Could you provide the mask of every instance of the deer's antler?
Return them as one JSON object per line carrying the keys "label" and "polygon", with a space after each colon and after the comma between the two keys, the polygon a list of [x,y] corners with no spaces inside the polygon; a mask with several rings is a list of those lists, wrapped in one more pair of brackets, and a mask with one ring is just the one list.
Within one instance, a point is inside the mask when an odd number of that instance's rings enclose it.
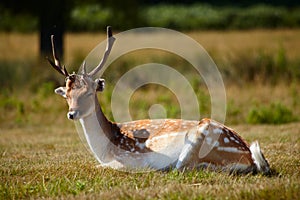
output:
{"label": "deer's antler", "polygon": [[61,66],[61,64],[56,54],[55,48],[54,35],[51,35],[51,38],[52,50],[54,62],[47,57],[48,62],[51,64],[54,69],[58,71],[58,72],[66,77],[70,76],[69,75],[69,74],[66,69],[65,66]]}
{"label": "deer's antler", "polygon": [[108,26],[107,29],[107,44],[106,49],[104,53],[103,57],[100,62],[89,74],[89,76],[92,76],[98,73],[102,68],[107,60],[108,57],[112,48],[113,44],[115,40],[115,39],[112,34],[111,26]]}

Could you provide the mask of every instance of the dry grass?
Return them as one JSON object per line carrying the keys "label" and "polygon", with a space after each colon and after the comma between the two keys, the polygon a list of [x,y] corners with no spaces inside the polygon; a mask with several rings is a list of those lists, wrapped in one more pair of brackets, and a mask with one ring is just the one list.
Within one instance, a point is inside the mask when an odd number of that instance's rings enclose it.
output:
{"label": "dry grass", "polygon": [[238,52],[247,52],[250,54],[259,51],[265,51],[263,52],[274,54],[279,48],[283,48],[287,50],[287,55],[289,59],[299,59],[300,39],[299,40],[300,30],[252,30],[248,31],[225,31],[216,32],[216,31],[193,32],[188,34],[197,41],[209,52],[216,55],[219,58],[227,59],[233,56],[239,55]]}
{"label": "dry grass", "polygon": [[[282,47],[286,49],[288,58],[293,59],[299,58],[300,44],[299,36],[300,34],[300,29],[295,29],[291,30],[261,30],[239,31],[228,31],[224,32],[212,31],[192,32],[186,33],[200,43],[207,51],[216,56],[222,58],[235,55],[239,52],[244,51],[248,51],[252,52],[260,50],[273,53]],[[0,33],[0,60],[19,60],[31,58],[36,58],[38,55],[38,34]],[[85,56],[100,42],[105,39],[105,35],[102,33],[79,33],[81,34],[68,33],[65,38],[66,64],[72,63],[73,56],[80,53]]]}
{"label": "dry grass", "polygon": [[0,50],[1,54],[0,56],[0,60],[7,61],[21,60],[25,60],[30,59],[28,60],[36,59],[38,56],[38,52],[39,48],[38,43],[38,34],[32,34],[10,33],[0,33]]}
{"label": "dry grass", "polygon": [[[160,172],[138,173],[129,173],[96,167],[97,163],[81,143],[72,123],[65,118],[67,109],[63,99],[53,94],[53,88],[40,85],[32,91],[29,83],[19,89],[5,90],[1,91],[0,100],[0,199],[56,198],[79,199],[85,198],[102,199],[239,199],[300,199],[300,176],[299,172],[300,164],[300,123],[294,123],[274,126],[270,125],[245,125],[245,118],[253,105],[267,105],[273,102],[279,102],[291,109],[297,117],[300,113],[299,93],[300,87],[297,81],[289,84],[283,83],[273,85],[260,83],[236,85],[226,83],[227,105],[227,125],[238,124],[233,127],[248,141],[259,140],[262,148],[271,165],[278,173],[270,177],[258,175],[254,176],[231,176],[226,174],[203,171],[195,171],[183,173],[173,172],[164,173]],[[235,56],[240,52],[248,52],[263,51],[276,53],[280,47],[285,47],[288,58],[297,60],[300,49],[300,30],[253,30],[255,31],[199,32],[188,33],[198,41],[215,57],[224,61]],[[0,60],[10,62],[18,61],[25,62],[37,59],[38,45],[38,34],[0,33]],[[101,41],[105,38],[105,34],[66,34],[66,53],[65,62],[69,67],[77,59],[82,59]],[[143,114],[141,110],[154,103],[160,98],[161,94],[168,95],[168,91],[160,90],[142,90],[138,93],[134,94],[131,109],[138,119],[146,117],[148,109]],[[100,95],[101,101],[107,115],[111,117],[109,99],[111,88],[108,86],[106,91]],[[203,96],[202,101],[206,104],[208,94],[204,87],[197,91]],[[164,100],[165,104],[170,106],[177,105],[172,95]]]}
{"label": "dry grass", "polygon": [[200,199],[204,198],[231,199],[298,199],[300,195],[299,191],[300,181],[299,167],[300,139],[300,123],[278,126],[255,126],[241,125],[234,127],[244,137],[249,141],[259,140],[263,150],[272,167],[279,173],[270,177],[258,175],[254,176],[232,176],[222,173],[217,173],[205,171],[196,171],[180,173],[174,171],[166,173],[160,172],[138,173],[130,173],[95,167],[97,163],[81,143],[71,122],[66,122],[66,126],[62,127],[50,126],[40,126],[10,129],[2,129],[0,133],[0,158],[1,162],[0,173],[0,199],[48,198],[57,198],[80,199],[84,198],[107,199]]}
{"label": "dry grass", "polygon": [[300,112],[299,108],[300,104],[298,100],[300,98],[300,94],[296,91],[300,91],[300,85],[296,83],[286,84],[281,84],[271,85],[267,84],[253,83],[255,84],[243,85],[236,85],[230,84],[226,85],[227,107],[227,122],[237,124],[241,123],[245,123],[248,114],[253,107],[260,105],[269,105],[273,103],[282,103],[280,104],[285,105],[290,109],[292,109],[295,116],[299,116]]}

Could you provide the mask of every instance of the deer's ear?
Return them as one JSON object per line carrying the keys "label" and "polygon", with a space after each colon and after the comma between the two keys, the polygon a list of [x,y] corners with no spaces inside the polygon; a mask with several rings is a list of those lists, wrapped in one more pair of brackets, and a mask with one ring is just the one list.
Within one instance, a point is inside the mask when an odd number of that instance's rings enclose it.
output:
{"label": "deer's ear", "polygon": [[66,88],[64,87],[59,87],[55,89],[55,93],[60,95],[65,98],[66,98]]}
{"label": "deer's ear", "polygon": [[102,92],[104,90],[105,86],[105,80],[100,78],[95,80],[96,86],[96,91],[98,91]]}

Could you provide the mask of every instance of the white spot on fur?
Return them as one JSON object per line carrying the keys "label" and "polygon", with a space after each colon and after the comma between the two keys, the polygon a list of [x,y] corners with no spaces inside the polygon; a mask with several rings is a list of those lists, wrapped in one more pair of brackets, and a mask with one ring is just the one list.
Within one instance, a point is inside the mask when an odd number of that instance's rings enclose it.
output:
{"label": "white spot on fur", "polygon": [[141,149],[144,149],[146,145],[144,144],[146,143],[141,143],[137,142],[136,145],[137,146]]}
{"label": "white spot on fur", "polygon": [[213,147],[218,147],[220,145],[218,141],[216,141],[213,143]]}
{"label": "white spot on fur", "polygon": [[218,128],[216,129],[214,129],[213,132],[215,134],[223,134],[224,132],[222,129]]}
{"label": "white spot on fur", "polygon": [[199,132],[201,132],[204,136],[205,134],[205,136],[209,134],[209,131],[207,130],[208,126],[208,124],[204,124],[206,125],[203,125],[198,128]]}
{"label": "white spot on fur", "polygon": [[242,153],[245,151],[241,151],[234,147],[218,147],[217,149],[220,151],[222,151],[234,153]]}
{"label": "white spot on fur", "polygon": [[204,130],[202,133],[204,134],[202,135],[206,135],[205,136],[209,134],[209,131],[208,130]]}
{"label": "white spot on fur", "polygon": [[212,138],[210,137],[205,137],[206,143],[210,145],[212,142]]}
{"label": "white spot on fur", "polygon": [[240,142],[235,138],[231,136],[230,139],[231,140],[238,144],[240,144]]}
{"label": "white spot on fur", "polygon": [[130,152],[134,152],[135,150],[135,148],[133,146],[130,150]]}
{"label": "white spot on fur", "polygon": [[223,139],[225,143],[229,143],[230,142],[228,138],[226,137]]}

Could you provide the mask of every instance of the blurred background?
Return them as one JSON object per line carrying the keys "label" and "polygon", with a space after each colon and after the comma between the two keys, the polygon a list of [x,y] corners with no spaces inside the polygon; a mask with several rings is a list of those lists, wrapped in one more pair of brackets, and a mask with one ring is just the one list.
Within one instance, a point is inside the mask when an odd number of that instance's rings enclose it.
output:
{"label": "blurred background", "polygon": [[[0,126],[11,128],[15,127],[60,124],[65,124],[67,107],[63,99],[54,95],[53,89],[62,84],[64,78],[54,71],[46,61],[45,56],[51,56],[50,34],[55,35],[59,55],[70,72],[77,70],[85,57],[97,44],[106,38],[105,32],[107,24],[112,26],[115,34],[132,28],[149,26],[170,28],[185,33],[200,43],[208,52],[216,63],[223,77],[227,94],[227,114],[226,123],[235,124],[279,124],[298,121],[300,112],[300,85],[300,2],[295,0],[251,1],[235,1],[225,0],[204,1],[188,0],[184,1],[170,0],[125,0],[121,1],[111,0],[99,1],[95,0],[79,1],[63,0],[41,1],[3,0],[0,4]],[[99,96],[103,108],[107,116],[112,120],[110,105],[110,99],[114,84],[122,75],[131,68],[140,64],[151,62],[157,62],[171,66],[187,77],[197,94],[200,105],[201,117],[210,117],[210,97],[205,85],[189,64],[183,59],[170,53],[156,50],[142,50],[123,56],[112,64],[104,74],[107,85],[106,91]],[[148,111],[151,105],[159,103],[164,106],[169,118],[180,118],[180,108],[175,95],[166,88],[155,85],[146,85],[133,94],[130,104],[130,111],[134,119],[148,118]]]}

